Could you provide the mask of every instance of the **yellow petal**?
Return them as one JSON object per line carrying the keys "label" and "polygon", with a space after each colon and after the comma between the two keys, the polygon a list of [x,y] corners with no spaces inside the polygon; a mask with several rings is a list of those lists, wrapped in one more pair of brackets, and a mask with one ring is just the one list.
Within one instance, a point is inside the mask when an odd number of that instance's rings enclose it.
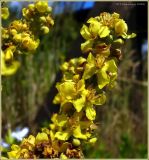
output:
{"label": "yellow petal", "polygon": [[111,82],[109,81],[114,81],[117,77],[117,67],[115,62],[113,59],[111,60],[106,61],[103,67],[99,70],[97,74],[98,82],[98,87],[101,89],[105,86]]}
{"label": "yellow petal", "polygon": [[85,97],[82,97],[78,99],[73,101],[73,104],[77,112],[80,112],[85,105]]}
{"label": "yellow petal", "polygon": [[83,75],[83,79],[88,79],[92,77],[96,72],[97,71],[96,67],[92,64],[93,65],[87,64],[86,63],[85,69]]}
{"label": "yellow petal", "polygon": [[83,139],[87,139],[87,136],[83,134],[82,135],[81,129],[79,124],[73,131],[73,136],[76,138]]}
{"label": "yellow petal", "polygon": [[67,122],[68,117],[67,116],[63,114],[64,115],[58,115],[57,117],[56,124],[61,127],[63,127]]}
{"label": "yellow petal", "polygon": [[16,159],[19,158],[20,155],[19,155],[18,151],[9,151],[11,152],[7,152],[8,156],[8,158],[12,159],[12,158]]}
{"label": "yellow petal", "polygon": [[77,86],[77,92],[83,91],[85,88],[85,83],[83,79],[82,79],[78,81]]}
{"label": "yellow petal", "polygon": [[81,34],[83,38],[87,40],[92,38],[90,32],[89,33],[89,28],[85,25],[84,24],[80,31]]}
{"label": "yellow petal", "polygon": [[36,143],[40,142],[41,141],[48,141],[49,139],[48,140],[48,135],[47,134],[42,132],[43,133],[38,133],[36,137]]}
{"label": "yellow petal", "polygon": [[56,132],[55,137],[56,138],[60,140],[61,140],[65,141],[69,139],[70,135],[71,134],[67,131],[62,131],[64,132]]}
{"label": "yellow petal", "polygon": [[[5,62],[4,61],[4,60],[1,61],[2,73],[0,73],[4,76],[9,76],[15,74],[18,69],[20,66],[20,62],[16,61],[13,61],[10,66],[6,66]],[[2,58],[2,55],[1,56]]]}
{"label": "yellow petal", "polygon": [[87,41],[81,44],[81,49],[83,53],[87,52],[92,50],[93,42],[93,40],[87,40]]}
{"label": "yellow petal", "polygon": [[90,24],[89,28],[90,32],[93,36],[93,37],[97,38],[95,37],[97,36],[101,26],[101,23],[99,22],[95,19],[95,20],[90,22]]}
{"label": "yellow petal", "polygon": [[86,117],[90,120],[95,120],[96,114],[96,112],[92,105],[87,105],[86,108]]}
{"label": "yellow petal", "polygon": [[98,34],[100,38],[103,38],[108,36],[110,32],[109,28],[106,26],[101,26],[99,31]]}

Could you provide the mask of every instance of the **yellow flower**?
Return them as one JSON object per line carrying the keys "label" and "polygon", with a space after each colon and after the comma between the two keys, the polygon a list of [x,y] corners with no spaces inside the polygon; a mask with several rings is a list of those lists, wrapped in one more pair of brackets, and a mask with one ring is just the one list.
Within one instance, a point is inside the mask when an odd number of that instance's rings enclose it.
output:
{"label": "yellow flower", "polygon": [[41,32],[42,30],[44,34],[50,33],[49,32],[49,28],[45,26],[44,26],[42,27],[41,28]]}
{"label": "yellow flower", "polygon": [[75,83],[72,81],[67,81],[60,84],[57,84],[56,86],[59,92],[60,96],[64,97],[65,99],[70,100],[76,95]]}
{"label": "yellow flower", "polygon": [[5,76],[9,76],[15,74],[19,67],[20,67],[20,63],[17,61],[12,61],[10,65],[8,65],[10,66],[6,65],[5,58],[5,56],[2,50],[1,55],[1,74]]}
{"label": "yellow flower", "polygon": [[43,132],[37,134],[35,142],[37,143],[43,141],[48,141],[49,139],[47,134]]}
{"label": "yellow flower", "polygon": [[86,25],[83,25],[83,26],[80,31],[80,32],[84,39],[89,40],[97,38],[98,35],[101,39],[102,38],[107,37],[110,33],[110,29],[106,26],[102,24],[95,18],[91,18],[86,22],[90,24],[88,28]]}
{"label": "yellow flower", "polygon": [[13,57],[13,53],[15,52],[16,48],[15,46],[11,46],[9,47],[4,51],[5,55],[5,60],[8,61],[6,60],[11,60]]}
{"label": "yellow flower", "polygon": [[95,18],[91,18],[86,22],[90,24],[89,29],[89,30],[91,34],[92,35],[94,35],[92,36],[96,38],[97,35],[98,37],[98,33],[102,24],[96,19]]}
{"label": "yellow flower", "polygon": [[17,145],[13,144],[11,147],[12,151],[11,151],[7,153],[9,158],[11,158],[18,159],[20,155],[21,148]]}
{"label": "yellow flower", "polygon": [[26,36],[26,37],[22,39],[22,43],[23,47],[27,49],[28,51],[32,51],[36,50],[39,44],[39,39],[36,40],[36,41],[31,38],[28,36]]}
{"label": "yellow flower", "polygon": [[35,8],[39,11],[37,12],[41,12],[42,13],[47,11],[48,9],[48,3],[46,2],[40,1],[36,3],[35,4]]}
{"label": "yellow flower", "polygon": [[3,7],[2,9],[1,7],[1,11],[2,15],[1,14],[2,18],[3,19],[7,19],[9,16],[9,11],[7,7]]}

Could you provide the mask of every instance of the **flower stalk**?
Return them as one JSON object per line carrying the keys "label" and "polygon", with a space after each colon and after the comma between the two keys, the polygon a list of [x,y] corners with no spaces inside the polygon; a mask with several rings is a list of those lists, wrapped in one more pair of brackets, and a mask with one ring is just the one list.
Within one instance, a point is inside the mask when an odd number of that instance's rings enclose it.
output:
{"label": "flower stalk", "polygon": [[[82,143],[93,144],[97,141],[96,130],[99,127],[95,124],[96,114],[96,107],[103,105],[106,101],[106,92],[114,87],[117,79],[118,69],[117,65],[121,57],[121,47],[127,39],[135,37],[134,33],[127,35],[128,27],[126,23],[117,12],[112,14],[105,12],[96,17],[92,17],[87,21],[87,25],[83,25],[80,32],[85,41],[85,42],[81,44],[81,49],[85,56],[73,59],[61,65],[61,70],[63,74],[61,81],[56,84],[58,92],[53,101],[54,104],[59,104],[60,108],[59,113],[53,115],[51,119],[52,123],[49,124],[49,128],[42,128],[42,131],[35,136],[31,135],[23,140],[20,145],[12,145],[11,150],[8,154],[9,158],[55,158],[67,159],[68,158],[83,158],[82,147]],[[35,9],[32,4],[27,9],[23,9],[23,15],[27,21],[31,18],[29,13],[36,9],[39,14],[43,14],[48,8],[46,4],[37,3],[39,4],[35,4]],[[38,45],[38,39],[34,37],[25,36],[25,39],[21,40],[21,45],[27,50],[35,50]],[[21,51],[20,48],[14,49],[9,47],[4,52],[6,57],[7,50],[10,49],[13,57],[15,51]],[[20,44],[19,35],[14,32],[13,40]],[[45,33],[49,32],[47,28],[43,26],[39,28]],[[45,24],[45,19],[43,16],[39,19]],[[34,22],[29,22],[29,26],[33,26]],[[34,28],[31,32],[32,34],[38,29]],[[51,22],[50,16],[48,17],[50,22]],[[27,48],[27,46],[32,46],[31,48]]]}

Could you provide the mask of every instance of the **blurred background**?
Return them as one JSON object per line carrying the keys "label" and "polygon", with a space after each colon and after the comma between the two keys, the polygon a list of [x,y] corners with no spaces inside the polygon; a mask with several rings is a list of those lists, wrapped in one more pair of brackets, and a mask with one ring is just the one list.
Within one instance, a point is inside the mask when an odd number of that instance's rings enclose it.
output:
{"label": "blurred background", "polygon": [[[97,116],[96,123],[100,125],[98,131],[97,129],[98,141],[94,146],[84,146],[84,154],[86,158],[147,158],[147,86],[147,54],[148,50],[147,27],[147,2],[108,2],[81,1],[77,2],[49,2],[49,4],[53,9],[53,17],[55,21],[55,24],[49,35],[42,37],[40,46],[35,54],[27,56],[22,55],[21,60],[22,65],[21,66],[16,74],[10,77],[2,77],[2,140],[3,152],[4,156],[12,143],[18,143],[21,139],[29,134],[35,134],[39,131],[41,127],[48,127],[51,115],[59,110],[59,106],[53,105],[52,101],[57,91],[54,86],[61,78],[60,66],[65,60],[69,60],[70,58],[82,56],[80,45],[83,40],[80,34],[80,29],[87,19],[98,15],[102,12],[118,12],[128,25],[130,33],[134,32],[137,33],[137,37],[127,42],[122,50],[123,58],[119,65],[119,75],[116,87],[110,92],[106,104],[101,107],[97,108]],[[21,18],[21,9],[29,4],[29,2],[18,2],[13,1],[6,4],[9,6],[11,14],[9,20],[3,22],[3,26],[7,26],[13,20]]]}

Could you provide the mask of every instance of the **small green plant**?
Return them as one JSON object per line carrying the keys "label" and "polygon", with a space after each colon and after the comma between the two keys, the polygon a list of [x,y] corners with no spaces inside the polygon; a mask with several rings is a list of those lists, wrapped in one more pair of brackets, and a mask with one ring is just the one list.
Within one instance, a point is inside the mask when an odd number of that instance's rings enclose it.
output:
{"label": "small green plant", "polygon": [[[121,56],[121,47],[127,39],[135,37],[134,33],[127,35],[128,27],[124,20],[119,17],[121,16],[117,13],[110,14],[110,13],[105,12],[96,17],[92,17],[87,21],[88,25],[83,25],[80,32],[85,41],[85,42],[81,44],[81,49],[86,58],[82,57],[74,58],[69,61],[62,64],[61,69],[63,74],[61,81],[56,84],[58,92],[53,101],[54,104],[60,104],[60,108],[59,113],[53,115],[51,119],[52,123],[49,124],[49,128],[42,128],[42,131],[35,136],[31,135],[27,138],[24,138],[20,145],[12,144],[10,153],[8,151],[8,157],[17,159],[22,158],[60,158],[64,159],[71,158],[83,158],[82,144],[94,144],[97,140],[96,133],[97,125],[93,122],[96,118],[96,111],[95,107],[103,105],[106,101],[106,92],[114,87],[117,77],[118,68],[117,66]],[[21,39],[15,38],[16,34],[16,31],[10,40],[8,33],[8,41],[18,45],[18,47],[11,48],[9,47],[3,51],[3,57],[4,65],[7,60],[13,63],[12,59],[16,53],[26,51],[33,51],[37,48],[39,41],[35,35],[38,36],[38,32],[49,33],[49,27],[53,26],[53,21],[50,16],[50,26],[39,25],[39,29],[36,24],[48,22],[44,16],[46,16],[50,10],[46,2],[36,2],[35,5],[30,5],[26,8],[23,9],[23,15],[27,24],[29,35],[22,40],[22,32],[21,35]],[[5,35],[7,35],[7,30],[4,29]],[[35,16],[31,17],[33,14],[30,13],[35,13]],[[7,44],[4,40],[3,45]],[[6,75],[5,71],[3,75]],[[33,21],[30,20],[33,18]],[[36,18],[40,16],[40,18]],[[17,32],[17,36],[19,36]]]}

